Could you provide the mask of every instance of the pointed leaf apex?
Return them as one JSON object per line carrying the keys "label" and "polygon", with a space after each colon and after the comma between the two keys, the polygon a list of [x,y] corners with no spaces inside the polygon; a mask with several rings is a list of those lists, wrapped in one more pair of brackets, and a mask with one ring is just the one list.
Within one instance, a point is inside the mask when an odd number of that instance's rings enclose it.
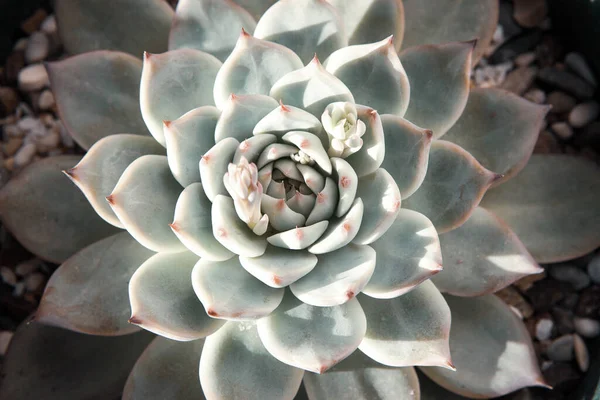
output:
{"label": "pointed leaf apex", "polygon": [[172,222],[174,223],[169,224],[169,226],[172,230],[176,232],[179,231],[180,227],[177,222]]}
{"label": "pointed leaf apex", "polygon": [[164,127],[169,128],[172,122],[172,121],[167,120],[163,120],[163,123]]}
{"label": "pointed leaf apex", "polygon": [[426,135],[428,140],[431,141],[433,137],[433,131],[428,129],[426,130],[425,131],[425,135]]}
{"label": "pointed leaf apex", "polygon": [[318,58],[317,54],[315,53],[310,63],[315,65],[317,66],[321,66],[321,63],[319,59]]}
{"label": "pointed leaf apex", "polygon": [[492,184],[504,178],[506,176],[503,174],[492,173],[492,177],[491,182]]}
{"label": "pointed leaf apex", "polygon": [[394,35],[390,35],[390,36],[386,38],[387,44],[387,46],[395,47],[393,45],[394,38]]}
{"label": "pointed leaf apex", "polygon": [[229,96],[229,101],[232,102],[236,101],[238,99],[238,95],[237,97],[234,93],[231,93]]}
{"label": "pointed leaf apex", "polygon": [[453,371],[456,371],[456,367],[455,366],[452,362],[451,360],[447,360],[445,363],[444,367]]}
{"label": "pointed leaf apex", "polygon": [[76,171],[76,167],[73,167],[73,168],[66,170],[62,170],[62,173],[65,174],[68,178],[74,182],[77,181]]}
{"label": "pointed leaf apex", "polygon": [[547,383],[546,383],[544,379],[540,377],[535,380],[535,386],[537,386],[545,388],[551,390],[553,389],[553,387]]}
{"label": "pointed leaf apex", "polygon": [[280,110],[283,112],[289,112],[291,111],[290,108],[289,108],[283,104],[282,100],[280,98]]}
{"label": "pointed leaf apex", "polygon": [[219,315],[215,310],[209,307],[209,308],[206,309],[206,313],[210,316],[213,317],[218,317]]}
{"label": "pointed leaf apex", "polygon": [[145,51],[144,52],[143,57],[144,61],[149,60],[152,55],[153,57],[153,54],[149,52]]}
{"label": "pointed leaf apex", "polygon": [[108,196],[107,195],[106,199],[111,206],[114,206],[115,205],[115,201],[114,194],[112,194]]}
{"label": "pointed leaf apex", "polygon": [[373,109],[370,109],[368,112],[371,118],[375,119],[376,118],[378,114],[377,110]]}
{"label": "pointed leaf apex", "polygon": [[250,34],[243,28],[242,27],[240,37],[250,37]]}
{"label": "pointed leaf apex", "polygon": [[138,325],[142,324],[142,320],[137,317],[133,315],[128,319],[128,323]]}

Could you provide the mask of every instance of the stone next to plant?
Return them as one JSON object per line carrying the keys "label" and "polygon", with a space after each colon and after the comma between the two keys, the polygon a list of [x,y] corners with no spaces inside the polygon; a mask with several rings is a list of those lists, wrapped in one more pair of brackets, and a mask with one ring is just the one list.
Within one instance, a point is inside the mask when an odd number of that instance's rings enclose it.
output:
{"label": "stone next to plant", "polygon": [[[527,275],[542,272],[538,264],[568,260],[590,252],[600,244],[600,172],[593,162],[568,156],[531,154],[547,108],[498,89],[469,89],[469,71],[491,40],[498,16],[497,0],[440,3],[436,0],[301,0],[251,1],[181,0],[175,12],[160,0],[118,0],[113,8],[98,0],[55,2],[63,44],[73,57],[46,65],[63,123],[87,155],[52,157],[31,165],[0,191],[1,219],[25,247],[43,259],[62,264],[50,280],[33,322],[17,330],[5,360],[0,390],[2,398],[86,399],[94,398],[153,399],[293,399],[302,384],[309,399],[432,399],[497,397],[527,386],[544,386],[528,332],[518,316],[492,293]],[[429,378],[418,378],[415,365]]]}

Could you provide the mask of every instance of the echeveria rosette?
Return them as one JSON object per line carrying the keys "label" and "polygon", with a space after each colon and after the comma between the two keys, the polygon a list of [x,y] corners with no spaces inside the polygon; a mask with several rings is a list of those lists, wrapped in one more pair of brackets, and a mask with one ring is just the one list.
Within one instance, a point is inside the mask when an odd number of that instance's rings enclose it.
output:
{"label": "echeveria rosette", "polygon": [[[72,53],[97,50],[48,65],[61,116],[75,139],[90,152],[73,169],[74,157],[55,158],[32,166],[0,192],[3,221],[22,243],[43,258],[63,263],[53,276],[37,313],[37,320],[87,334],[128,337],[142,327],[159,335],[141,356],[126,382],[123,398],[211,398],[292,398],[303,380],[309,398],[395,398],[401,393],[418,399],[420,388],[413,366],[420,366],[433,381],[466,397],[496,397],[527,385],[543,385],[526,330],[510,309],[491,294],[521,277],[541,270],[535,261],[573,258],[598,246],[599,192],[596,166],[567,157],[530,157],[546,109],[499,90],[469,89],[468,76],[475,56],[488,44],[497,14],[496,1],[467,0],[436,8],[437,2],[405,0],[338,1],[300,0],[254,1],[180,0],[167,42],[160,34],[172,13],[156,0],[137,19],[126,13],[110,15],[116,29],[106,33],[97,9],[103,2],[89,0],[77,6],[72,20],[63,1],[57,1],[57,12],[73,39],[64,43]],[[60,174],[61,168],[76,183],[98,215]],[[121,11],[136,10],[141,0],[119,0]],[[142,40],[117,40],[127,31],[132,37],[159,26]],[[21,368],[15,353],[10,351],[5,365]],[[58,238],[62,230],[75,239],[64,245]],[[75,40],[105,32],[101,41]],[[403,35],[412,46],[399,52]],[[558,207],[553,199],[570,194]],[[18,386],[2,387],[3,396]]]}

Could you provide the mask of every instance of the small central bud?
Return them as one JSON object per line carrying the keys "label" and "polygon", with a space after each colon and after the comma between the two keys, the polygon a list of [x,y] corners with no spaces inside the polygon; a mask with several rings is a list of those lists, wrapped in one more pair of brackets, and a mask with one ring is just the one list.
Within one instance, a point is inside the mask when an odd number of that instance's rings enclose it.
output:
{"label": "small central bud", "polygon": [[307,154],[301,150],[297,153],[289,155],[291,159],[301,164],[305,165],[309,164],[310,165],[314,164],[314,160]]}
{"label": "small central bud", "polygon": [[345,158],[356,152],[362,147],[363,143],[362,137],[366,130],[366,125],[362,121],[358,119],[358,114],[354,104],[347,102],[336,102],[328,105],[322,115],[321,121],[324,128],[328,135],[330,146],[327,153],[331,157],[340,157]]}
{"label": "small central bud", "polygon": [[253,163],[249,163],[243,155],[237,164],[230,163],[228,166],[228,171],[223,178],[224,184],[227,190],[234,201],[236,212],[241,220],[245,222],[253,231],[256,235],[261,235],[266,232],[268,225],[268,216],[261,213],[261,204],[263,192],[263,188],[258,179],[258,171],[257,166]]}

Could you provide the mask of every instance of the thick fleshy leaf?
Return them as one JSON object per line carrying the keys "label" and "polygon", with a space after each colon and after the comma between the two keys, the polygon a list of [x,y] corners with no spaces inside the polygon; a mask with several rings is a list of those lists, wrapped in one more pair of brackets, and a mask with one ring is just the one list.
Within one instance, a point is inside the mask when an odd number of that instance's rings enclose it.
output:
{"label": "thick fleshy leaf", "polygon": [[160,336],[155,338],[142,354],[135,364],[126,382],[121,400],[162,400],[166,399],[199,400],[205,399],[198,377],[197,370],[201,352],[204,344],[204,340],[198,340],[186,342],[173,341]]}
{"label": "thick fleshy leaf", "polygon": [[142,332],[116,337],[105,337],[82,334],[33,322],[24,322],[17,330],[12,339],[7,353],[3,359],[2,373],[0,377],[0,398],[5,399],[34,400],[97,399],[114,399],[119,397],[129,373],[137,359],[154,336],[146,332]]}
{"label": "thick fleshy leaf", "polygon": [[440,235],[440,240],[444,262],[444,270],[432,278],[439,290],[458,296],[478,296],[494,292],[529,274],[541,273],[543,269],[538,266],[519,239],[510,229],[507,225],[492,213],[482,208],[478,207],[467,221],[460,227],[450,232]]}
{"label": "thick fleshy leaf", "polygon": [[338,203],[338,195],[335,181],[331,177],[326,177],[324,187],[317,195],[316,202],[313,209],[306,220],[306,224],[309,225],[316,224],[317,222],[328,221],[333,214]]}
{"label": "thick fleshy leaf", "polygon": [[284,364],[271,356],[260,340],[255,323],[251,322],[228,322],[223,328],[206,339],[200,362],[200,381],[208,399],[239,399],[276,400],[293,399],[301,384],[304,371],[300,369]]}
{"label": "thick fleshy leaf", "polygon": [[452,361],[456,367],[456,371],[435,367],[420,368],[433,381],[447,389],[458,394],[472,398],[481,398],[498,397],[526,386],[546,386],[541,375],[528,331],[523,323],[505,303],[493,295],[489,295],[471,298],[463,298],[446,295],[445,297],[452,314],[452,328],[450,334],[450,345]]}
{"label": "thick fleshy leaf", "polygon": [[270,92],[270,96],[276,99],[281,100],[284,104],[294,106],[306,110],[318,118],[320,118],[328,104],[335,102],[350,102],[354,103],[354,99],[348,88],[337,78],[325,70],[316,56],[306,67],[289,73],[284,76],[275,83]]}
{"label": "thick fleshy leaf", "polygon": [[456,42],[439,45],[418,46],[407,49],[399,55],[409,80],[411,88],[410,104],[403,117],[412,123],[432,131],[434,138],[440,138],[457,121],[464,109],[469,95],[471,62],[475,41],[470,42]]}
{"label": "thick fleshy leaf", "polygon": [[375,362],[358,350],[324,374],[305,373],[303,380],[308,396],[312,400],[342,399],[347,400],[396,400],[400,399],[407,400],[420,400],[419,380],[413,367],[401,368],[391,368]]}
{"label": "thick fleshy leaf", "polygon": [[302,68],[302,63],[299,57],[291,50],[278,44],[254,38],[243,30],[234,49],[217,74],[213,92],[215,103],[219,109],[223,109],[231,93],[236,95],[255,94],[268,95],[273,84],[287,73]]}
{"label": "thick fleshy leaf", "polygon": [[259,20],[266,10],[274,4],[278,0],[232,0],[241,6],[251,14],[255,19],[255,20]]}
{"label": "thick fleshy leaf", "polygon": [[318,240],[328,227],[329,221],[324,220],[304,227],[297,227],[293,229],[275,234],[267,238],[267,241],[272,245],[280,248],[294,250],[301,250],[306,248],[313,244],[317,240]]}
{"label": "thick fleshy leaf", "polygon": [[202,106],[215,104],[212,95],[212,90],[217,74],[223,64],[212,55],[193,49],[178,49],[159,54],[144,53],[144,63],[142,73],[140,89],[140,107],[143,118],[150,132],[159,143],[165,146],[165,139],[163,131],[163,121],[173,121],[189,111]]}
{"label": "thick fleshy leaf", "polygon": [[208,198],[213,202],[217,195],[229,195],[224,184],[223,177],[228,170],[228,166],[232,161],[239,144],[238,140],[231,138],[226,138],[216,143],[208,152],[201,155],[199,166],[200,174],[203,187]]}
{"label": "thick fleshy leaf", "polygon": [[[424,374],[421,371],[417,370],[417,376],[419,381],[419,385],[421,394],[420,400],[437,400],[441,399],[446,400],[468,400],[468,398],[457,394],[447,390],[443,388],[435,383]],[[509,396],[510,400],[518,400],[520,395],[516,394],[517,395],[513,397]]]}
{"label": "thick fleshy leaf", "polygon": [[310,272],[317,264],[318,260],[316,256],[306,251],[291,251],[279,247],[269,246],[263,255],[258,257],[240,257],[239,260],[244,269],[255,277],[271,287],[278,288],[285,287],[296,281]]}
{"label": "thick fleshy leaf", "polygon": [[258,22],[254,33],[257,38],[281,44],[295,52],[304,63],[308,62],[315,54],[323,60],[337,49],[347,46],[347,38],[344,32],[343,23],[335,9],[325,1],[315,0],[280,0],[265,12]]}
{"label": "thick fleshy leaf", "polygon": [[211,209],[212,205],[205,193],[201,183],[193,183],[184,189],[177,201],[175,209],[174,222],[170,225],[172,230],[179,239],[188,249],[204,259],[215,261],[222,261],[233,257],[235,254],[228,250],[216,240],[213,234],[211,215]]}
{"label": "thick fleshy leaf", "polygon": [[308,165],[300,164],[296,166],[301,173],[303,177],[304,182],[314,194],[317,194],[323,190],[325,185],[325,178],[315,169]]}
{"label": "thick fleshy leaf", "polygon": [[156,254],[145,262],[135,271],[129,283],[129,296],[132,312],[130,322],[152,332],[167,338],[180,341],[196,340],[211,334],[223,325],[223,321],[209,317],[205,312],[202,304],[198,299],[194,291],[190,277],[195,264],[199,257],[189,251],[173,254]]}
{"label": "thick fleshy leaf", "polygon": [[336,9],[341,16],[344,23],[345,32],[347,36],[350,45],[356,45],[376,42],[387,38],[390,34],[394,34],[394,40],[395,48],[399,49],[401,45],[404,33],[404,8],[401,0],[328,0]]}
{"label": "thick fleshy leaf", "polygon": [[314,254],[324,254],[338,249],[350,243],[356,236],[361,226],[364,210],[364,205],[361,198],[356,198],[349,210],[343,217],[331,220],[327,228],[320,239],[316,243],[309,247],[309,251]]}
{"label": "thick fleshy leaf", "polygon": [[420,128],[408,121],[400,117],[391,114],[381,115],[381,119],[385,136],[385,144],[387,156],[383,159],[382,167],[392,175],[404,200],[410,197],[421,185],[425,177],[428,165],[429,153],[433,135],[432,131]]}
{"label": "thick fleshy leaf", "polygon": [[305,224],[306,218],[302,215],[292,210],[286,203],[285,199],[281,198],[275,198],[268,195],[264,194],[262,198],[261,208],[262,212],[268,215],[270,225],[277,231],[284,231],[294,229],[294,227],[302,226]]}
{"label": "thick fleshy leaf", "polygon": [[236,254],[247,257],[257,257],[265,253],[267,242],[265,238],[257,236],[244,222],[240,220],[235,209],[233,199],[222,195],[217,195],[214,200],[211,208],[212,228],[212,232],[217,241],[230,251]]}
{"label": "thick fleshy leaf", "polygon": [[456,228],[466,221],[478,204],[486,191],[495,180],[499,179],[502,175],[497,175],[481,166],[476,159],[460,147],[449,142],[437,140],[433,142],[431,146],[428,169],[424,180],[419,190],[404,202],[403,206],[426,215],[433,223],[439,234]]}
{"label": "thick fleshy leaf", "polygon": [[357,105],[358,118],[365,123],[366,129],[365,134],[362,136],[363,144],[360,150],[347,157],[346,161],[352,166],[359,177],[365,176],[374,172],[380,167],[384,159],[386,150],[384,132],[382,122],[379,113],[373,109],[368,107]]}
{"label": "thick fleshy leaf", "polygon": [[322,373],[351,354],[359,345],[367,328],[365,315],[358,301],[354,298],[341,305],[330,307],[317,307],[306,304],[295,298],[290,292],[286,292],[283,302],[271,315],[256,322],[260,339],[271,355],[284,363],[317,373]]}
{"label": "thick fleshy leaf", "polygon": [[113,191],[106,199],[121,222],[132,236],[145,247],[158,252],[174,252],[183,251],[184,247],[171,230],[169,226],[172,220],[177,198],[183,189],[173,177],[169,168],[166,156],[152,155],[145,155],[132,162],[123,173]]}
{"label": "thick fleshy leaf", "polygon": [[397,297],[410,291],[433,275],[441,271],[442,267],[442,254],[437,233],[431,221],[423,215],[407,209],[400,209],[394,222],[385,234],[371,245],[377,253],[377,258],[375,271],[369,282],[363,291],[366,295],[377,298],[387,299]]}
{"label": "thick fleshy leaf", "polygon": [[0,214],[3,224],[17,239],[24,247],[41,258],[56,263],[61,263],[79,250],[99,240],[118,232],[119,230],[108,224],[97,215],[84,196],[60,171],[70,168],[81,160],[80,156],[59,156],[44,159],[29,166],[6,184],[0,191]]}
{"label": "thick fleshy leaf", "polygon": [[256,94],[248,95],[230,95],[227,102],[224,104],[222,113],[215,129],[215,141],[218,142],[227,137],[232,137],[240,142],[252,136],[253,130],[258,122],[278,107],[277,101],[269,96]]}
{"label": "thick fleshy leaf", "polygon": [[390,113],[403,116],[409,104],[410,92],[409,81],[394,47],[392,37],[370,44],[349,46],[336,51],[325,62],[326,70],[341,80],[350,90],[357,104],[367,105],[377,110],[381,113]]}
{"label": "thick fleshy leaf", "polygon": [[584,159],[561,155],[534,155],[528,164],[517,176],[489,192],[485,197],[482,206],[491,211],[507,223],[537,261],[541,263],[549,263],[567,260],[585,255],[600,245],[600,201],[600,169],[592,162]]}
{"label": "thick fleshy leaf", "polygon": [[400,209],[401,201],[401,194],[393,178],[385,169],[379,168],[372,174],[364,176],[359,179],[356,196],[360,198],[364,204],[364,214],[360,229],[353,241],[354,243],[363,244],[369,244],[377,240],[388,230],[395,220]]}
{"label": "thick fleshy leaf", "polygon": [[474,156],[483,166],[497,173],[505,175],[496,184],[506,181],[516,174],[527,164],[550,106],[535,104],[507,91],[490,88],[486,89],[474,88],[470,93],[466,108],[456,123],[444,137],[444,139],[459,145]]}
{"label": "thick fleshy leaf", "polygon": [[235,257],[225,261],[217,262],[202,260],[198,261],[191,274],[194,291],[204,306],[207,313],[216,319],[238,320],[257,319],[269,315],[282,301],[284,290],[267,286],[249,273],[241,266],[239,258]]}
{"label": "thick fleshy leaf", "polygon": [[376,252],[369,246],[350,244],[333,252],[319,255],[317,266],[307,275],[290,285],[291,292],[299,299],[305,303],[316,306],[326,307],[338,305],[345,303],[356,296],[368,282],[375,268]]}
{"label": "thick fleshy leaf", "polygon": [[119,134],[106,137],[96,142],[79,163],[74,167],[65,171],[67,175],[81,190],[99,216],[112,225],[122,228],[123,226],[105,199],[112,191],[125,170],[133,161],[141,156],[150,154],[165,155],[165,149],[152,138],[128,134]]}
{"label": "thick fleshy leaf", "polygon": [[358,299],[365,312],[367,320],[367,330],[359,349],[372,359],[385,365],[400,367],[419,365],[442,366],[453,370],[448,342],[450,331],[451,314],[448,305],[436,287],[430,282],[424,282],[409,293],[392,299],[383,300],[361,295]]}
{"label": "thick fleshy leaf", "polygon": [[97,51],[46,64],[48,73],[60,116],[67,130],[77,143],[85,149],[89,149],[97,141],[109,135],[128,132],[135,134],[147,135],[148,131],[142,118],[139,106],[139,96],[142,65],[139,59],[125,53],[106,51]]}
{"label": "thick fleshy leaf", "polygon": [[232,1],[212,0],[182,0],[178,2],[169,37],[169,49],[191,48],[203,51],[211,54],[223,61],[229,56],[237,41],[241,28],[252,34],[256,25],[254,18],[244,9]]}
{"label": "thick fleshy leaf", "polygon": [[355,171],[348,162],[341,158],[334,157],[330,159],[334,172],[334,176],[337,180],[338,190],[338,202],[335,213],[336,217],[341,217],[349,210],[356,196],[359,180]]}
{"label": "thick fleshy leaf", "polygon": [[165,121],[163,132],[166,143],[169,166],[176,180],[184,187],[196,182],[200,182],[200,173],[198,165],[202,155],[208,152],[215,143],[214,137],[215,127],[219,118],[220,111],[212,106],[203,106],[188,112],[174,121]]}
{"label": "thick fleshy leaf", "polygon": [[[291,131],[282,136],[282,140],[286,142],[294,144],[299,149],[315,161],[315,162],[325,173],[330,174],[332,170],[331,161],[325,149],[321,144],[318,136],[308,132],[300,131]],[[302,178],[301,174],[298,179],[299,180],[303,179]]]}
{"label": "thick fleshy leaf", "polygon": [[498,22],[499,7],[497,0],[463,0],[441,3],[437,0],[403,0],[404,9],[406,17],[405,22],[405,34],[402,45],[405,48],[425,44],[440,44],[455,41],[466,41],[474,39],[478,39],[473,58],[473,65],[475,65],[490,44]]}
{"label": "thick fleshy leaf", "polygon": [[51,277],[46,288],[35,317],[40,322],[87,334],[113,336],[131,333],[140,330],[135,326],[126,322],[131,314],[127,292],[127,287],[129,280],[137,268],[155,253],[142,246],[125,231],[97,242],[80,251],[63,263]]}
{"label": "thick fleshy leaf", "polygon": [[[116,50],[126,52],[141,58],[144,51],[155,52],[155,53],[167,51],[168,38],[173,12],[169,5],[161,0],[113,0],[108,8],[105,0],[90,0],[74,2],[70,0],[55,0],[54,8],[58,22],[57,24],[62,43],[69,54],[77,54],[97,50]],[[106,29],[109,20],[110,29]]]}
{"label": "thick fleshy leaf", "polygon": [[329,142],[328,136],[323,129],[320,120],[313,115],[302,109],[295,107],[281,104],[280,106],[273,110],[257,123],[253,130],[254,135],[269,133],[281,137],[290,131],[304,131],[309,132],[319,137],[324,148],[328,148]]}

